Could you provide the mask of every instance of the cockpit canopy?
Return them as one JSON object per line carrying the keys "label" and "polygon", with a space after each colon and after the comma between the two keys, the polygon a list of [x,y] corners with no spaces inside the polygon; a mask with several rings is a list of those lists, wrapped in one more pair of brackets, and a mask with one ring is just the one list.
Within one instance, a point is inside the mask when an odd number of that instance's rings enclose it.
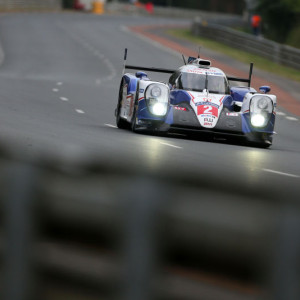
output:
{"label": "cockpit canopy", "polygon": [[225,76],[216,75],[210,74],[200,74],[188,72],[177,72],[171,76],[169,81],[170,85],[174,88],[190,91],[202,92],[203,90],[207,90],[211,93],[220,94],[229,94],[229,89],[228,82]]}

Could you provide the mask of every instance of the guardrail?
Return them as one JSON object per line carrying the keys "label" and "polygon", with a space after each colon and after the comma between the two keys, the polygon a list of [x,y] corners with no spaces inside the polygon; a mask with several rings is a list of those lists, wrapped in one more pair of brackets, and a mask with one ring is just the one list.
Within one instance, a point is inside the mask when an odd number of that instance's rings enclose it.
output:
{"label": "guardrail", "polygon": [[[112,164],[109,159],[101,158],[88,159],[83,155],[50,156],[41,158],[37,161],[30,161],[6,150],[1,152],[0,171],[0,246],[2,262],[0,283],[4,300],[59,299],[124,299],[128,300],[153,299],[261,299],[292,300],[300,299],[299,286],[300,210],[298,201],[284,197],[284,191],[279,187],[269,190],[265,190],[265,183],[258,184],[255,190],[239,181],[206,172],[204,177],[201,171],[177,172],[166,170],[158,174],[118,161]],[[248,283],[245,288],[227,289],[213,285],[214,276]],[[203,274],[210,274],[207,280]]]}
{"label": "guardrail", "polygon": [[192,25],[192,30],[193,34],[204,37],[208,38],[212,38],[217,41],[239,49],[265,57],[277,63],[291,67],[300,70],[300,49],[295,48],[268,40],[261,37],[258,37],[216,24],[207,23],[203,24],[202,20],[195,20]]}
{"label": "guardrail", "polygon": [[[192,9],[188,9],[172,7],[164,7],[155,5],[153,13],[151,16],[164,17],[192,20],[197,17],[200,17],[214,23],[227,25],[231,25],[233,24],[238,25],[244,23],[242,15],[238,15],[226,13],[219,13],[200,10]],[[106,10],[110,12],[119,12],[133,14],[137,14],[150,15],[145,9],[129,4],[113,2],[108,2],[106,5]]]}
{"label": "guardrail", "polygon": [[0,0],[0,11],[4,11],[23,10],[56,10],[61,9],[62,5],[61,0]]}

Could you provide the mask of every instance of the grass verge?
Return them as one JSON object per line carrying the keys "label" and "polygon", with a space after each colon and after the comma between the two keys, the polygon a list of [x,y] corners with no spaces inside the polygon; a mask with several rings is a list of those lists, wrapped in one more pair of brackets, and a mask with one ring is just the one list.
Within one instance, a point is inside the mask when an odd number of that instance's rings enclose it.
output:
{"label": "grass verge", "polygon": [[[237,60],[248,64],[251,62],[255,62],[255,68],[257,68],[271,73],[275,73],[280,76],[294,80],[300,82],[300,71],[275,63],[270,60],[254,54],[236,49],[226,45],[206,38],[194,36],[189,29],[171,29],[166,32],[175,37],[185,39],[200,45],[203,47],[213,50],[217,52],[225,54]],[[219,50],[222,49],[222,51]]]}

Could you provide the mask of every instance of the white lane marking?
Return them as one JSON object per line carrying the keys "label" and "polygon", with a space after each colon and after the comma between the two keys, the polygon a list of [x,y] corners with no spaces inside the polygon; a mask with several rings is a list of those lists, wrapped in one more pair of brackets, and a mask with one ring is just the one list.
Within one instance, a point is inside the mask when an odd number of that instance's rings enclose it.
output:
{"label": "white lane marking", "polygon": [[52,91],[54,92],[58,92],[60,90],[56,88],[53,88]]}
{"label": "white lane marking", "polygon": [[59,98],[63,101],[69,101],[69,99],[65,97],[61,97]]}
{"label": "white lane marking", "polygon": [[105,64],[109,71],[109,73],[106,77],[102,78],[102,82],[105,82],[110,81],[116,77],[117,75],[117,70],[114,66],[114,65],[109,59],[105,58],[104,54],[103,54],[95,47],[89,43],[83,38],[82,38],[76,33],[74,33],[69,30],[65,29],[65,27],[60,23],[59,22],[59,26],[66,32],[75,40],[79,43],[85,48],[92,53],[95,57],[99,58],[101,62]]}
{"label": "white lane marking", "polygon": [[105,126],[113,128],[119,128],[117,126],[110,124],[104,124]]}
{"label": "white lane marking", "polygon": [[84,114],[86,112],[82,111],[84,110],[76,109],[76,112],[80,114]]}
{"label": "white lane marking", "polygon": [[276,174],[284,176],[292,177],[296,178],[300,178],[300,176],[298,175],[287,173],[282,172],[274,170],[268,169],[262,169],[263,171]]}
{"label": "white lane marking", "polygon": [[178,146],[163,142],[160,142],[160,144],[171,147],[179,149],[182,149],[182,147]]}
{"label": "white lane marking", "polygon": [[285,116],[286,114],[280,111],[278,111],[277,110],[276,115],[282,116]]}
{"label": "white lane marking", "polygon": [[298,119],[294,117],[287,116],[286,119],[293,121],[298,121]]}
{"label": "white lane marking", "polygon": [[59,86],[60,86],[64,83],[60,82],[55,83]]}

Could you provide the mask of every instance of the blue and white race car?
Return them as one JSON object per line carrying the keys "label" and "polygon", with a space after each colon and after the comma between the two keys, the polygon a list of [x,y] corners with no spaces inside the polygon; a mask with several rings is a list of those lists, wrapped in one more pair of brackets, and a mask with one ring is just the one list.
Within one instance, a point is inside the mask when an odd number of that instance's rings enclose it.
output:
{"label": "blue and white race car", "polygon": [[[190,132],[202,135],[206,133],[216,136],[221,135],[231,137],[241,137],[251,144],[262,147],[269,147],[272,143],[275,120],[276,96],[268,94],[270,87],[262,86],[259,92],[250,87],[251,81],[253,64],[250,65],[249,79],[229,77],[221,70],[211,66],[210,61],[199,58],[190,57],[185,65],[176,70],[142,67],[126,65],[127,48],[126,50],[124,68],[128,69],[141,70],[133,74],[127,73],[123,75],[120,86],[118,102],[115,113],[117,126],[121,128],[130,128],[135,132],[139,131],[168,133],[175,132]],[[146,71],[167,73],[171,74],[168,83],[151,80],[145,72]],[[233,81],[248,83],[248,86],[232,86],[228,83]]]}

